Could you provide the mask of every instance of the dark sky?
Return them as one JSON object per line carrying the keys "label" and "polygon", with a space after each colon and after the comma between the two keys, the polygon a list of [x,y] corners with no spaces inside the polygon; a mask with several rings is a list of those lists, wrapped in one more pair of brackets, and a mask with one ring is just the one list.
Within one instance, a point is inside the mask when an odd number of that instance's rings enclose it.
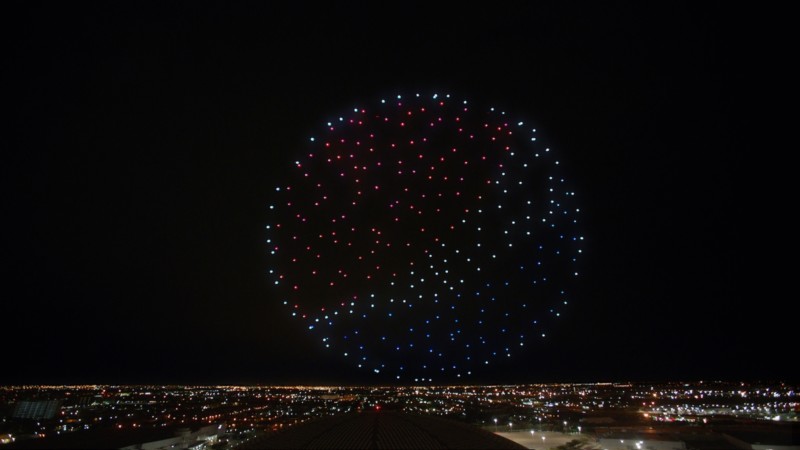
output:
{"label": "dark sky", "polygon": [[474,376],[475,382],[727,379],[786,379],[795,375],[788,368],[791,314],[758,274],[764,261],[754,257],[760,244],[753,227],[759,202],[752,190],[750,155],[740,135],[748,123],[740,111],[742,86],[747,86],[735,21],[720,7],[670,3],[655,7],[629,3],[553,6],[504,3],[431,9],[427,4],[389,3],[374,7],[262,2],[258,5],[142,6],[135,2],[87,7],[26,1],[6,10],[5,109],[7,113],[2,170],[2,369],[0,383],[77,382],[268,383],[272,382],[381,383],[389,380],[359,371],[322,348],[319,342],[289,318],[268,284],[264,226],[268,196],[314,126],[357,101],[398,91],[435,90],[491,100],[532,118],[561,157],[580,196],[587,245],[573,307],[549,337],[519,357]]}

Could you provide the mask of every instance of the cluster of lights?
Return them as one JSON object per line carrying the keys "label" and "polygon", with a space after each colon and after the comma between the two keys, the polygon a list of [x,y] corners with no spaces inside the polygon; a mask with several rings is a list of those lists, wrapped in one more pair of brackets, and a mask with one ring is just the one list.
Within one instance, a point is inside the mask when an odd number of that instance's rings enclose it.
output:
{"label": "cluster of lights", "polygon": [[559,172],[559,161],[548,148],[536,143],[536,130],[494,108],[480,108],[447,95],[416,95],[383,99],[369,107],[357,107],[326,123],[319,135],[309,138],[307,149],[273,194],[266,240],[271,260],[268,276],[292,315],[301,319],[308,330],[318,334],[321,343],[364,369],[414,381],[432,381],[442,375],[461,377],[500,358],[509,358],[534,336],[545,337],[544,323],[556,319],[568,301],[567,289],[578,274],[576,264],[583,238],[578,233],[576,196]]}

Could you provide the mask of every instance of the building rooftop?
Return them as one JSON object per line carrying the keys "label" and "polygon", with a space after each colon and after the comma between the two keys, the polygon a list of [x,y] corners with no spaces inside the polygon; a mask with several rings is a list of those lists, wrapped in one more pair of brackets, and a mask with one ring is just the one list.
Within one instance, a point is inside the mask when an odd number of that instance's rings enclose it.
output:
{"label": "building rooftop", "polygon": [[800,447],[800,425],[793,428],[786,427],[782,429],[778,429],[766,431],[760,430],[729,430],[724,434],[752,445],[767,445]]}
{"label": "building rooftop", "polygon": [[466,424],[439,417],[414,415],[391,411],[374,411],[339,415],[316,420],[292,427],[276,434],[252,441],[240,447],[240,449],[524,449],[525,447],[488,431]]}

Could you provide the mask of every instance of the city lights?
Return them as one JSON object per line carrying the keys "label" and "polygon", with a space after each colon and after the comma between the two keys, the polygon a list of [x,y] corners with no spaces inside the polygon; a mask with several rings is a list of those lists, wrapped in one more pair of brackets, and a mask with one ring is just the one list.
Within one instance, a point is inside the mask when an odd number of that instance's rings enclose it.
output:
{"label": "city lights", "polygon": [[[319,418],[368,413],[438,416],[480,427],[510,438],[533,440],[537,435],[543,444],[557,447],[576,439],[575,430],[582,440],[594,441],[609,450],[645,450],[652,447],[648,442],[658,437],[658,430],[672,430],[685,424],[693,426],[693,432],[713,433],[715,424],[728,422],[759,423],[771,426],[797,422],[799,405],[795,387],[782,384],[771,385],[717,382],[691,383],[616,383],[420,386],[209,386],[109,385],[19,386],[0,387],[0,404],[8,414],[0,424],[0,438],[5,443],[28,439],[52,438],[76,432],[89,433],[110,430],[133,434],[141,430],[172,430],[183,428],[213,436],[220,448],[230,448]],[[636,429],[650,429],[645,437],[630,433]],[[500,429],[499,422],[509,425]]]}

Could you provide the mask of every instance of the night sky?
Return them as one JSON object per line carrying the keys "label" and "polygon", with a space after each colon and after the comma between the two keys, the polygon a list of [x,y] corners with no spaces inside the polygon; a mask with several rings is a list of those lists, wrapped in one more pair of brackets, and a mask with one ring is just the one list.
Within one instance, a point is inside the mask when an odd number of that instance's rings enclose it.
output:
{"label": "night sky", "polygon": [[[753,257],[762,244],[756,226],[762,204],[751,185],[754,154],[740,134],[749,127],[739,94],[749,81],[740,62],[735,21],[719,8],[670,3],[658,7],[627,4],[564,6],[493,3],[478,7],[393,3],[373,7],[305,4],[143,6],[133,3],[89,7],[31,2],[6,9],[5,92],[6,127],[2,170],[2,383],[392,383],[396,374],[359,367],[340,352],[346,325],[337,332],[332,349],[284,304],[288,292],[274,285],[273,269],[309,288],[313,295],[290,294],[307,309],[322,308],[325,289],[293,269],[289,259],[273,259],[266,239],[291,240],[292,233],[272,234],[265,228],[300,210],[314,216],[312,207],[270,212],[279,187],[295,184],[297,164],[313,147],[310,137],[359,138],[355,128],[326,132],[326,123],[363,106],[377,112],[381,100],[421,93],[433,107],[433,93],[498,107],[536,130],[537,139],[558,154],[558,169],[575,193],[569,204],[581,210],[570,236],[583,236],[577,278],[563,276],[565,263],[547,271],[569,292],[569,302],[547,326],[546,338],[531,339],[510,358],[500,358],[460,379],[451,371],[433,380],[484,383],[611,380],[788,379],[793,317],[762,273],[766,259]],[[414,232],[393,228],[397,241],[424,247],[423,226],[442,229],[458,214],[452,202],[442,201],[444,210],[432,220],[414,219]],[[513,308],[515,328],[529,318],[517,303],[489,309],[490,341],[497,342],[499,317]],[[383,175],[387,189],[435,192],[439,187],[406,177],[403,185]],[[401,128],[372,125],[385,144],[407,137]],[[534,250],[510,253],[503,263],[536,263]],[[402,314],[390,334],[436,311]],[[541,184],[509,194],[514,202],[538,196]],[[344,189],[319,167],[317,173],[338,196]],[[553,235],[527,241],[520,233],[519,245],[555,244]],[[483,276],[500,284],[506,275],[501,264]],[[467,246],[476,237],[454,231],[450,241]],[[351,223],[369,228],[372,220],[362,208]],[[382,322],[370,316],[356,325],[378,331]],[[490,228],[513,216],[498,213],[485,220]],[[391,268],[410,253],[374,262]],[[463,321],[479,320],[475,306],[464,308]],[[469,144],[464,151],[476,158],[482,144]],[[311,199],[309,186],[289,200]],[[333,277],[340,266],[321,265],[320,270]],[[351,277],[345,290],[357,292],[362,286]],[[366,276],[366,266],[350,265],[347,270]],[[399,122],[402,109],[381,112]],[[443,164],[441,171],[457,174],[460,168]],[[378,216],[378,223],[390,228],[391,217]],[[363,283],[363,296],[379,282]],[[367,199],[375,205],[392,196]],[[531,295],[557,295],[545,289]],[[357,156],[366,165],[378,160]],[[453,270],[464,275],[466,263]],[[480,118],[466,128],[480,128]]]}

